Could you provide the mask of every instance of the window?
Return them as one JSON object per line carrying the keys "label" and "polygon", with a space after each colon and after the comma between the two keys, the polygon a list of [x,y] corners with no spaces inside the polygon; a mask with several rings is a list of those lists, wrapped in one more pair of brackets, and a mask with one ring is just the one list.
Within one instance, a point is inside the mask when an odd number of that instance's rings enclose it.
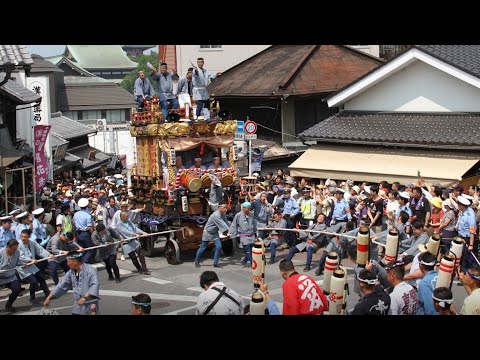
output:
{"label": "window", "polygon": [[106,110],[101,110],[101,119],[106,119]]}
{"label": "window", "polygon": [[200,45],[200,51],[219,51],[223,50],[222,47],[222,45]]}
{"label": "window", "polygon": [[82,112],[81,110],[77,112],[77,119],[74,120],[83,120],[83,110]]}

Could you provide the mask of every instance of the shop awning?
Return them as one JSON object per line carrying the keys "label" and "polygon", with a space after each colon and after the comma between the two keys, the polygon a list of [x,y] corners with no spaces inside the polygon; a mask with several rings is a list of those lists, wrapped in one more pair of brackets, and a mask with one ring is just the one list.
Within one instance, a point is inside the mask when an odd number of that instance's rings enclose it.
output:
{"label": "shop awning", "polygon": [[93,172],[99,170],[102,166],[106,166],[111,160],[112,156],[105,153],[101,151],[86,144],[86,145],[71,149],[68,149],[68,153],[76,156],[82,158],[82,172]]}
{"label": "shop awning", "polygon": [[476,166],[480,159],[480,153],[461,153],[448,151],[388,149],[376,147],[329,145],[315,145],[310,148],[293,163],[289,166],[292,176],[327,179],[379,182],[384,180],[391,183],[397,181],[404,184],[409,182],[416,183],[418,179],[418,171],[427,183],[439,182],[443,186],[447,186],[460,180],[472,167]]}
{"label": "shop awning", "polygon": [[4,168],[9,166],[16,161],[22,158],[25,155],[21,152],[13,149],[8,149],[1,147],[0,148],[0,168]]}

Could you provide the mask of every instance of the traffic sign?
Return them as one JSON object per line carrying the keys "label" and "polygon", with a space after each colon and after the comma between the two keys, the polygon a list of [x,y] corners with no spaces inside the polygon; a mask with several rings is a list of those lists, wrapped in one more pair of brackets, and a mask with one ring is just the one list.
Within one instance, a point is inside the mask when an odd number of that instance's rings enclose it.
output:
{"label": "traffic sign", "polygon": [[246,123],[242,120],[237,120],[237,128],[236,133],[244,133],[244,123]]}
{"label": "traffic sign", "polygon": [[241,133],[237,132],[234,133],[234,140],[237,141],[243,141],[245,138],[245,134],[243,133],[243,129],[242,127],[242,131]]}
{"label": "traffic sign", "polygon": [[254,134],[256,133],[257,129],[257,125],[254,121],[250,121],[250,120],[245,123],[244,130],[245,134],[249,135]]}
{"label": "traffic sign", "polygon": [[245,134],[245,140],[253,140],[257,139],[257,134]]}

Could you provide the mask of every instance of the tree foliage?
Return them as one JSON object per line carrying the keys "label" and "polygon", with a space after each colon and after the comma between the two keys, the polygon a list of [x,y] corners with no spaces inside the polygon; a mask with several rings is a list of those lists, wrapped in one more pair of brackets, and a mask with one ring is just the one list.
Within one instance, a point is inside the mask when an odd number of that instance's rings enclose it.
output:
{"label": "tree foliage", "polygon": [[150,75],[153,71],[146,66],[147,62],[149,62],[158,69],[158,61],[159,57],[157,52],[151,52],[148,56],[143,54],[139,56],[135,57],[130,57],[131,60],[138,63],[137,68],[130,73],[130,74],[126,76],[120,84],[126,90],[133,94],[134,90],[134,83],[138,76],[138,71],[143,70],[150,81],[153,88],[156,89],[156,81],[150,78]]}

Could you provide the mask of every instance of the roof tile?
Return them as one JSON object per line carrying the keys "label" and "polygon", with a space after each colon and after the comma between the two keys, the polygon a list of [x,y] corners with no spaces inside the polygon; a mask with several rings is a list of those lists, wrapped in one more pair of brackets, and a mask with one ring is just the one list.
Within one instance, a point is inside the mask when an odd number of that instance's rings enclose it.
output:
{"label": "roof tile", "polygon": [[384,112],[362,112],[342,111],[306,130],[298,135],[307,140],[321,140],[325,142],[331,140],[361,142],[372,142],[386,145],[399,144],[405,144],[411,146],[440,146],[444,145],[472,147],[480,147],[480,139],[476,131],[480,128],[480,114],[448,113],[441,114],[437,113],[406,113]]}

